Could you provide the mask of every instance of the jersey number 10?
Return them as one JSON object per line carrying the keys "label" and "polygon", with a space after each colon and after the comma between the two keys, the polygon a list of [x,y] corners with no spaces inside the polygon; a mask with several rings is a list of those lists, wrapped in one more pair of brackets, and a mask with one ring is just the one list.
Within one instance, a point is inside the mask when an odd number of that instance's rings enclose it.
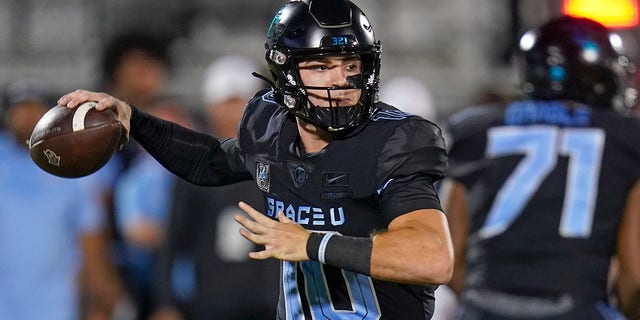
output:
{"label": "jersey number 10", "polygon": [[530,126],[526,127],[499,127],[491,129],[488,134],[487,156],[492,158],[523,153],[523,158],[498,192],[485,222],[479,233],[480,237],[488,238],[502,233],[510,226],[556,165],[558,157],[567,156],[569,160],[563,208],[559,228],[559,234],[564,237],[587,238],[591,233],[605,134],[603,130],[598,128],[560,128],[549,126]]}

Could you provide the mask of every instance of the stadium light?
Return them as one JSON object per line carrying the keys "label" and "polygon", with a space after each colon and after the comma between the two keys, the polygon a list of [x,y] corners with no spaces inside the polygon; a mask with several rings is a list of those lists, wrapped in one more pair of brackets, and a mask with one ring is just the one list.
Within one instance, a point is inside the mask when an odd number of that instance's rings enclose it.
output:
{"label": "stadium light", "polygon": [[638,4],[637,0],[563,0],[562,9],[563,14],[575,17],[583,17],[591,19],[601,23],[607,27],[612,28],[630,28],[638,25]]}

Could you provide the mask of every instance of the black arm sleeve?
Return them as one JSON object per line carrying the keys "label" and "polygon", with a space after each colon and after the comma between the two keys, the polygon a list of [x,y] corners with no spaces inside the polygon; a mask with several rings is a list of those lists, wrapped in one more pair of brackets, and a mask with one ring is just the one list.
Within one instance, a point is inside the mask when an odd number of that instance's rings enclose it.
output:
{"label": "black arm sleeve", "polygon": [[220,139],[182,127],[173,123],[150,115],[132,106],[131,125],[131,135],[141,146],[168,170],[180,177],[194,184],[208,186],[214,186],[225,185],[245,180],[251,180],[252,177],[243,164],[240,149],[237,145],[236,139]]}

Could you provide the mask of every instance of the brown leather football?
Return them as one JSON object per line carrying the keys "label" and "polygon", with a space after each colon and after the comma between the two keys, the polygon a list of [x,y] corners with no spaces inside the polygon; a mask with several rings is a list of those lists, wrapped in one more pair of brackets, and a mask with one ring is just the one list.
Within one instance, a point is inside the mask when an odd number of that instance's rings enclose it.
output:
{"label": "brown leather football", "polygon": [[30,154],[33,161],[42,169],[47,172],[60,177],[73,178],[85,176],[95,172],[105,165],[125,139],[125,131],[113,110],[95,111],[96,102],[87,102],[75,108],[71,109],[58,105],[49,110],[36,124],[29,141]]}

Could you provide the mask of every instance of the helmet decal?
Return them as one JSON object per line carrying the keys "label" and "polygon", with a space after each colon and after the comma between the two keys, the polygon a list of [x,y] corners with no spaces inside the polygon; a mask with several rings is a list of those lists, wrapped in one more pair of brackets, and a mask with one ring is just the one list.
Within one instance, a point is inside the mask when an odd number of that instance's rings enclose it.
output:
{"label": "helmet decal", "polygon": [[551,80],[554,81],[564,81],[566,78],[566,72],[564,67],[559,66],[555,65],[557,66],[552,66],[549,71]]}
{"label": "helmet decal", "polygon": [[349,40],[349,36],[335,36],[331,37],[331,45],[335,46],[346,45],[350,44]]}
{"label": "helmet decal", "polygon": [[284,31],[285,26],[279,23],[280,21],[280,17],[282,13],[282,9],[280,9],[273,18],[268,29],[267,36],[268,41],[274,42],[272,43],[268,43],[269,46],[273,46],[282,35]]}

